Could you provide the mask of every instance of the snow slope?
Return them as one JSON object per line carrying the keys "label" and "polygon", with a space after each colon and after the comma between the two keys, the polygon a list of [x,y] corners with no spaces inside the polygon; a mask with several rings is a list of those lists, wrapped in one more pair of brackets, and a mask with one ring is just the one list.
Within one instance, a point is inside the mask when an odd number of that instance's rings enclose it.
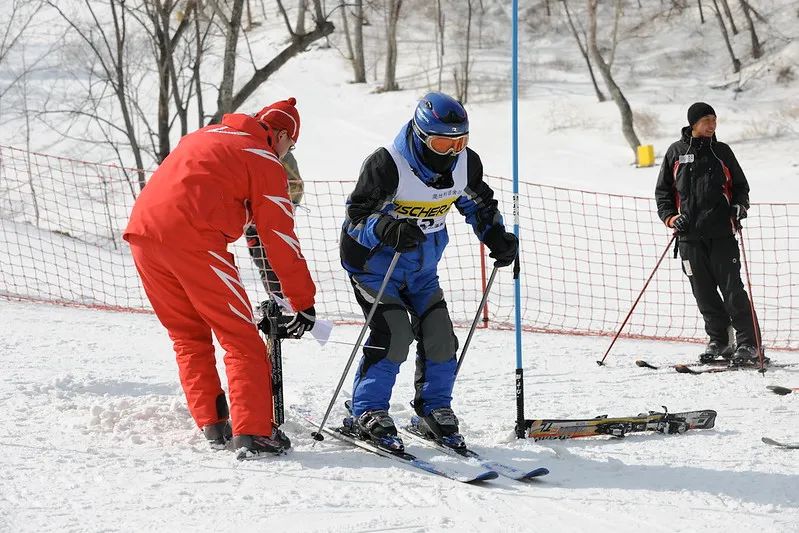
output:
{"label": "snow slope", "polygon": [[[764,378],[748,371],[701,377],[640,369],[632,364],[638,356],[663,364],[692,358],[696,346],[624,340],[614,351],[605,369],[593,363],[606,346],[607,338],[524,335],[527,417],[630,415],[666,404],[672,410],[711,408],[719,411],[716,429],[677,436],[635,435],[619,441],[602,438],[552,443],[517,441],[513,436],[513,334],[478,330],[456,386],[454,406],[472,446],[518,465],[546,465],[553,473],[529,485],[501,479],[479,486],[468,486],[406,468],[327,439],[313,447],[308,428],[292,420],[285,426],[296,447],[288,456],[259,462],[239,463],[226,453],[208,451],[186,410],[168,338],[154,317],[0,301],[0,366],[4,367],[0,398],[5,413],[0,422],[0,531],[191,531],[215,529],[313,531],[640,531],[642,526],[652,531],[795,531],[799,520],[799,460],[796,453],[762,445],[760,436],[796,440],[799,415],[796,395],[781,397],[766,391],[766,384],[796,385],[796,368],[769,371]],[[310,340],[283,342],[286,402],[306,405],[321,417],[350,351],[347,346],[331,343],[321,349]],[[405,365],[396,388],[391,409],[399,421],[409,418],[413,369]],[[350,343],[358,333],[354,327],[338,327],[333,340]],[[783,362],[799,363],[797,354],[771,354]]]}

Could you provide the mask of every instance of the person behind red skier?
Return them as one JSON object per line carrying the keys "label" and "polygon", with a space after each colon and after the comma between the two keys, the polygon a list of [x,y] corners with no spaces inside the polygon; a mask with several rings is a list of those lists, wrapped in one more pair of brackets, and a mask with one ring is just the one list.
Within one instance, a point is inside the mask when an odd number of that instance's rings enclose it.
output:
{"label": "person behind red skier", "polygon": [[[254,458],[261,454],[279,454],[290,447],[290,440],[273,423],[271,368],[264,342],[259,335],[253,311],[228,245],[240,238],[246,225],[254,223],[287,298],[298,312],[287,326],[288,335],[298,338],[313,327],[315,287],[294,231],[293,206],[288,194],[287,176],[280,159],[294,147],[299,135],[300,119],[294,98],[273,103],[252,116],[243,114],[225,114],[220,124],[209,125],[186,136],[157,169],[135,202],[124,237],[129,243],[142,284],[156,314],[173,342],[181,382],[191,415],[213,448],[236,450],[239,458]],[[229,409],[215,364],[212,330],[226,353],[224,359],[230,398]]]}

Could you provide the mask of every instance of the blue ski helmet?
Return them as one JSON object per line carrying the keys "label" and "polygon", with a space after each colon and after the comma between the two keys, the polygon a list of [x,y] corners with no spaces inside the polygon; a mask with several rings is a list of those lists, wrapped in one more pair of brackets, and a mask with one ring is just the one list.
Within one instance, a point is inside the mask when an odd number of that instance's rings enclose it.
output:
{"label": "blue ski helmet", "polygon": [[420,139],[429,135],[439,135],[455,137],[468,134],[469,130],[468,116],[460,102],[450,96],[440,92],[429,92],[419,101],[413,119],[414,132]]}

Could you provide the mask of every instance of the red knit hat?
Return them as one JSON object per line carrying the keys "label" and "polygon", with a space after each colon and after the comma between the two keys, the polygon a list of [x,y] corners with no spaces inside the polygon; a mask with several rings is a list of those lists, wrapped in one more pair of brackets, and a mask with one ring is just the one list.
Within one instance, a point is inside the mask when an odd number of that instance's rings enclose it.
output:
{"label": "red knit hat", "polygon": [[277,131],[286,130],[291,137],[292,141],[296,143],[299,135],[300,123],[300,119],[299,114],[295,106],[297,101],[293,96],[285,100],[276,102],[260,110],[255,116],[258,121],[267,125]]}

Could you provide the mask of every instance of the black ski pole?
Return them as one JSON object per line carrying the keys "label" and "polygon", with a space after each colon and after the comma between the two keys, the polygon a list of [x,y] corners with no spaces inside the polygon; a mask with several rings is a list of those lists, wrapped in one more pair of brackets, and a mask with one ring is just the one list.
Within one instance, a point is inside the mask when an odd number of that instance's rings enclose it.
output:
{"label": "black ski pole", "polygon": [[750,308],[756,345],[760,367],[759,372],[764,375],[766,370],[759,325],[753,301],[752,287],[742,231],[742,227],[739,221],[736,225],[738,234],[740,238],[740,242],[742,257],[747,283]]}
{"label": "black ski pole", "polygon": [[261,303],[261,311],[268,325],[267,344],[272,370],[271,376],[274,420],[276,426],[282,425],[285,419],[283,384],[281,339],[285,338],[285,322],[288,317],[284,317],[278,304],[275,300],[271,299]]}
{"label": "black ski pole", "polygon": [[456,366],[455,375],[457,376],[464,359],[481,314],[484,307],[487,301],[488,296],[498,270],[496,266],[493,269],[485,288],[476,314],[466,339]]}
{"label": "black ski pole", "polygon": [[318,429],[312,433],[312,437],[317,441],[325,440],[322,431],[324,426],[328,418],[353,361],[378,306],[381,298],[400,256],[400,252],[395,252],[374,301],[366,318],[365,323],[360,332],[341,377]]}
{"label": "black ski pole", "polygon": [[637,297],[610,344],[601,360],[596,361],[599,366],[603,366],[605,359],[609,353],[640,300],[653,277],[677,236],[677,233],[674,233],[652,272]]}

